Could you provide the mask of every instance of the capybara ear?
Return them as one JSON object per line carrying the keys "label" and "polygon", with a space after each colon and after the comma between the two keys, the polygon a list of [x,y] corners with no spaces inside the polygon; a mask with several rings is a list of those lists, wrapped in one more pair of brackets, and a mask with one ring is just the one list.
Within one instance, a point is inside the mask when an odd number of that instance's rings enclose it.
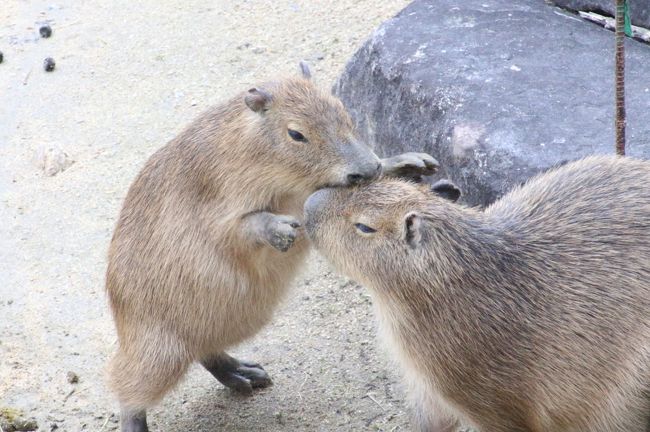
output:
{"label": "capybara ear", "polygon": [[300,61],[299,65],[301,74],[303,78],[307,79],[311,79],[311,72],[308,63],[304,61]]}
{"label": "capybara ear", "polygon": [[455,202],[461,197],[461,192],[459,188],[454,184],[450,181],[446,179],[441,179],[434,183],[431,187],[431,191],[441,197],[451,201],[451,202]]}
{"label": "capybara ear", "polygon": [[248,107],[253,111],[258,113],[262,113],[267,111],[272,101],[272,95],[265,90],[260,88],[251,88],[248,93],[245,97],[245,102]]}
{"label": "capybara ear", "polygon": [[421,231],[421,216],[417,212],[411,211],[404,216],[403,223],[404,241],[408,243],[413,249],[419,247],[422,238]]}

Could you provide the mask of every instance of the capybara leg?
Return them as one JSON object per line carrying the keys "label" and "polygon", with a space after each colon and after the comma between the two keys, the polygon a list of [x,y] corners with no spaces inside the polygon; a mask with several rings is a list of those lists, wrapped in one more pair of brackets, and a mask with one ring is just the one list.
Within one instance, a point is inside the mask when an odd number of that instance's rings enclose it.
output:
{"label": "capybara leg", "polygon": [[460,425],[457,417],[442,406],[437,398],[431,395],[428,390],[417,383],[413,383],[411,389],[411,393],[412,420],[414,424],[414,429],[419,432],[453,432],[457,431]]}
{"label": "capybara leg", "polygon": [[114,356],[109,367],[109,374],[111,387],[115,392],[120,403],[121,413],[122,432],[136,432],[147,431],[145,410],[157,402],[170,390],[175,386],[186,371],[190,363],[189,358],[180,350],[170,348],[178,345],[171,342],[167,344],[161,344],[150,350],[134,350],[127,352],[121,349]]}
{"label": "capybara leg", "polygon": [[146,411],[144,410],[134,412],[132,411],[124,411],[124,409],[121,413],[121,432],[149,432],[146,419]]}
{"label": "capybara leg", "polygon": [[270,377],[263,368],[259,364],[255,363],[237,360],[224,352],[215,356],[201,362],[201,363],[217,380],[227,387],[239,393],[246,395],[252,394],[253,388],[259,388],[266,387],[272,384]]}
{"label": "capybara leg", "polygon": [[428,413],[416,412],[413,420],[414,422],[415,430],[419,432],[457,432],[459,425],[456,420],[449,418],[431,418]]}

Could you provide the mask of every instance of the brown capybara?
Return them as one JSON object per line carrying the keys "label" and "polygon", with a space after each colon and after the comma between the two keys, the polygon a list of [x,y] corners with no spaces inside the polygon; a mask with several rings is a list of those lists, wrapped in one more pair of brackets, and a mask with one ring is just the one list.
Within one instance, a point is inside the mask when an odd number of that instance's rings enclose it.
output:
{"label": "brown capybara", "polygon": [[417,431],[448,432],[463,424],[485,432],[645,432],[650,415],[650,188],[650,162],[609,156],[594,156],[568,164],[530,180],[484,210],[462,207],[438,195],[457,199],[459,191],[450,183],[439,183],[430,190],[404,181],[389,179],[350,189],[324,189],[313,194],[305,204],[305,228],[314,244],[338,269],[371,289],[384,340],[403,370]]}
{"label": "brown capybara", "polygon": [[[308,243],[301,234],[300,221],[305,198],[319,187],[354,184],[377,177],[383,166],[373,151],[358,139],[351,120],[340,101],[318,89],[309,79],[309,70],[303,65],[303,76],[269,83],[245,92],[206,112],[150,158],[129,189],[109,249],[106,286],[120,345],[109,365],[109,381],[121,404],[123,432],[147,431],[146,410],[177,383],[192,362],[199,362],[223,384],[245,394],[270,384],[270,378],[259,364],[236,360],[224,351],[256,333],[270,318],[307,253]],[[435,172],[437,161],[425,154],[409,153],[382,161],[385,175],[425,175]]]}

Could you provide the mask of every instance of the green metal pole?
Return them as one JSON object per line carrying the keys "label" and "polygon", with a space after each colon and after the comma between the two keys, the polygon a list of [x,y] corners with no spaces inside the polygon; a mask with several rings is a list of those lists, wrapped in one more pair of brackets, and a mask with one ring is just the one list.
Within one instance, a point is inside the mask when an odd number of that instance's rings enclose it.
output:
{"label": "green metal pole", "polygon": [[616,140],[616,154],[623,156],[625,153],[625,132],[626,124],[624,75],[625,77],[625,53],[624,49],[625,35],[625,6],[626,0],[616,0],[616,17],[615,40],[615,91],[616,109],[615,118]]}

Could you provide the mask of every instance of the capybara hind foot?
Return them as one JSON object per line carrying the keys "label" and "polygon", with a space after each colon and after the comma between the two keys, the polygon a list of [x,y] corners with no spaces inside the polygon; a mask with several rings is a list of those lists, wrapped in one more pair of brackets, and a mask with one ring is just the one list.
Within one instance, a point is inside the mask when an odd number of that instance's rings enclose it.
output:
{"label": "capybara hind foot", "polygon": [[147,424],[146,415],[146,411],[142,410],[143,411],[134,412],[122,411],[121,416],[121,432],[149,432]]}
{"label": "capybara hind foot", "polygon": [[237,360],[224,352],[201,363],[217,380],[230,389],[244,395],[248,395],[252,394],[253,388],[262,388],[271,385],[272,381],[260,364]]}

